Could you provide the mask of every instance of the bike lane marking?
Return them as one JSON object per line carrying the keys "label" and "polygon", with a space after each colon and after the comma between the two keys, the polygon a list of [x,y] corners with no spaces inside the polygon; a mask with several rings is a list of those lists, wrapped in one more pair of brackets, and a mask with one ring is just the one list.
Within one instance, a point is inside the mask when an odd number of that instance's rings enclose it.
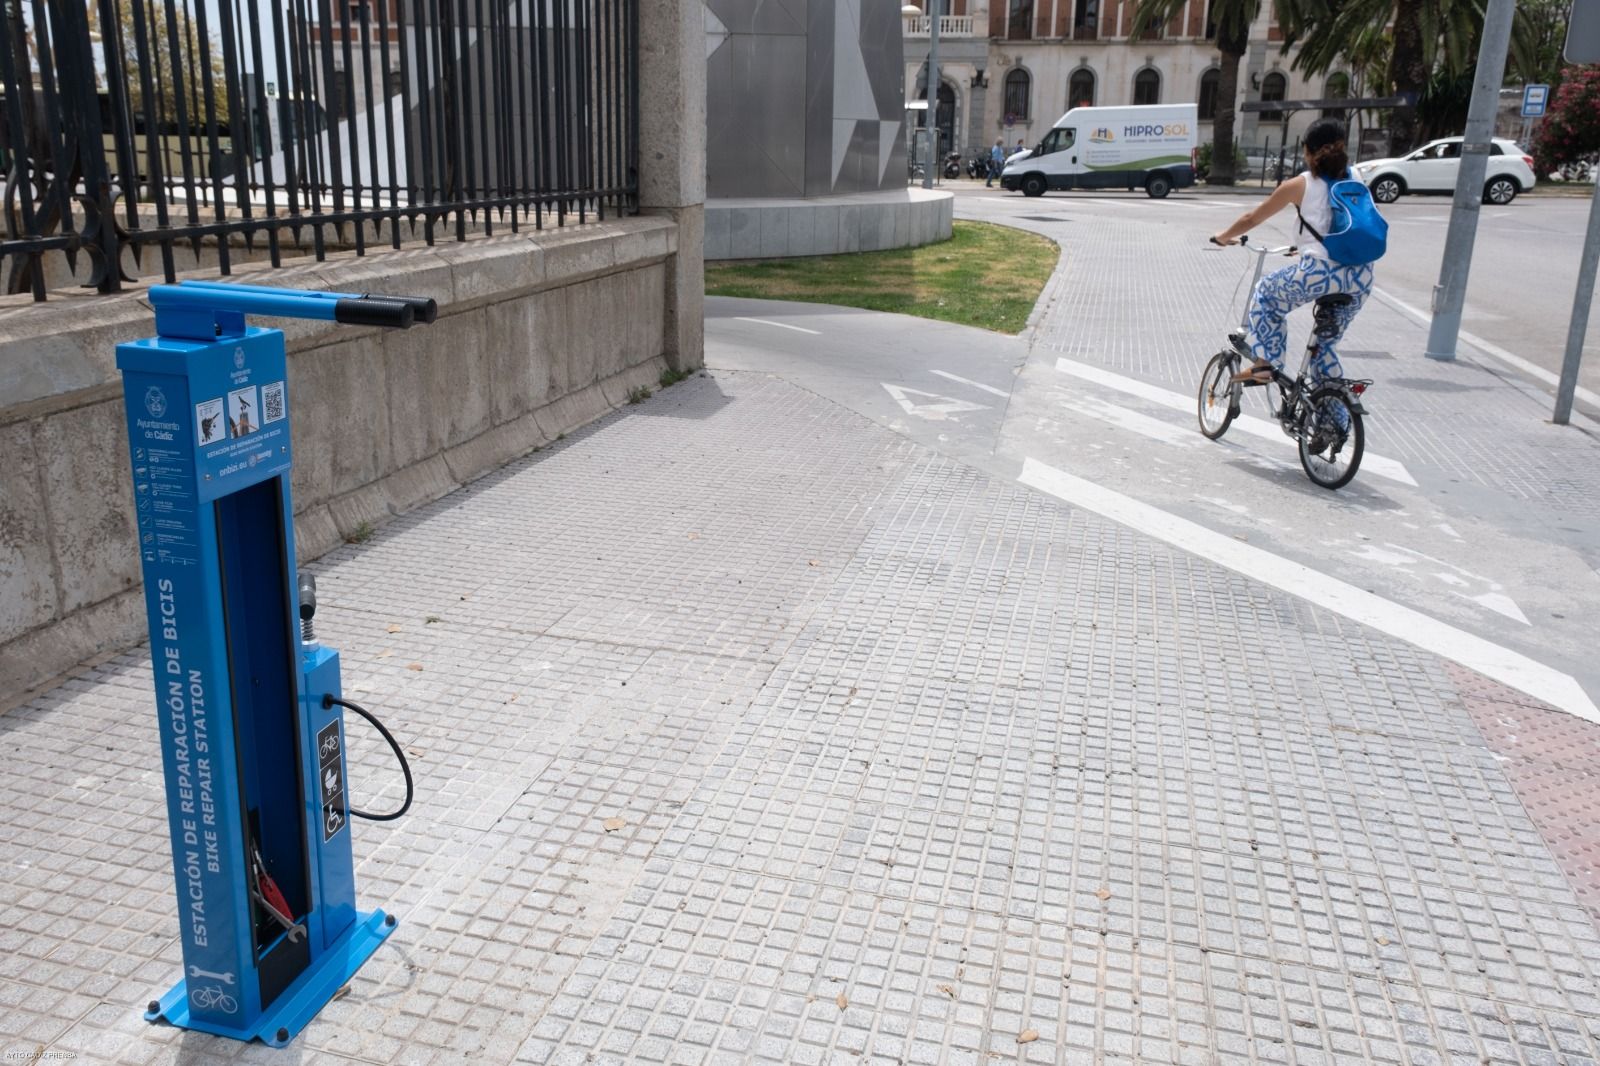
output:
{"label": "bike lane marking", "polygon": [[[1548,386],[1555,387],[1559,385],[1559,375],[1539,366],[1466,330],[1459,330],[1459,338],[1486,355],[1523,373]],[[1389,290],[1374,288],[1372,294],[1426,328],[1431,325],[1431,315],[1398,298]],[[1580,385],[1575,387],[1575,397],[1595,407],[1600,407],[1600,395]],[[1572,412],[1574,421],[1583,418],[1588,421],[1580,410]]]}
{"label": "bike lane marking", "polygon": [[1201,438],[1196,434],[1188,433],[1166,422],[1115,404],[1068,398],[1061,401],[1067,409],[1120,429],[1133,432],[1167,445],[1186,448],[1195,446]]}
{"label": "bike lane marking", "polygon": [[1600,725],[1600,711],[1573,677],[1507,648],[1281,556],[1217,532],[1031,458],[1025,458],[1018,482],[1132,529],[1480,673],[1586,721]]}
{"label": "bike lane marking", "polygon": [[964,384],[1003,398],[1009,398],[1010,392],[941,370],[933,369],[931,373],[959,383]]}
{"label": "bike lane marking", "polygon": [[735,321],[765,325],[816,336],[822,335],[820,331],[805,328],[765,319],[735,316]]}
{"label": "bike lane marking", "polygon": [[933,421],[943,420],[954,414],[988,409],[985,405],[883,382],[882,386],[907,414]]}
{"label": "bike lane marking", "polygon": [[[1064,358],[1058,358],[1055,365],[1058,371],[1188,414],[1195,414],[1197,403],[1195,398],[1097,367]],[[1370,449],[1365,451],[1361,467],[1363,471],[1412,487],[1419,484],[1400,461],[1374,454]],[[1252,415],[1240,414],[1232,425],[1244,432],[1266,440],[1283,442],[1293,447],[1294,443],[1276,424]]]}

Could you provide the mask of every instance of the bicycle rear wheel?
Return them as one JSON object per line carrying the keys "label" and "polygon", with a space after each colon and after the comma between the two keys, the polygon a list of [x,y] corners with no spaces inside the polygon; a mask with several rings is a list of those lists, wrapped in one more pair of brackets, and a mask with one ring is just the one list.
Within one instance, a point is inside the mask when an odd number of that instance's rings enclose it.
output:
{"label": "bicycle rear wheel", "polygon": [[1308,400],[1306,418],[1298,433],[1299,452],[1303,468],[1312,482],[1330,490],[1341,488],[1352,480],[1358,470],[1364,451],[1364,431],[1361,414],[1354,410],[1344,390],[1336,386],[1325,386],[1314,391]]}
{"label": "bicycle rear wheel", "polygon": [[1238,404],[1240,387],[1229,380],[1240,366],[1240,357],[1235,353],[1224,351],[1213,356],[1207,364],[1203,373],[1197,401],[1199,426],[1203,435],[1212,440],[1221,439],[1239,412]]}

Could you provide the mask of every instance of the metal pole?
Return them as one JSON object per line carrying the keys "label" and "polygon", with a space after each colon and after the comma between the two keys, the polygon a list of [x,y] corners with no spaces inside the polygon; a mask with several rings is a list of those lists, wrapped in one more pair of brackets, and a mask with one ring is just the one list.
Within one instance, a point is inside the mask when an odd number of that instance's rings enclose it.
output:
{"label": "metal pole", "polygon": [[[938,97],[941,84],[939,68],[940,0],[927,0],[926,8],[930,24],[930,38],[928,88],[928,140],[930,156],[938,156]],[[941,165],[942,161],[936,158],[930,158],[924,174],[923,187],[930,190],[934,187],[935,168]]]}
{"label": "metal pole", "polygon": [[1491,141],[1513,21],[1516,0],[1489,0],[1462,146],[1451,217],[1438,282],[1434,290],[1431,327],[1425,353],[1428,358],[1449,361],[1455,356]]}
{"label": "metal pole", "polygon": [[1567,424],[1570,418],[1590,309],[1596,282],[1597,267],[1600,263],[1600,180],[1597,179],[1587,227],[1586,236],[1579,269],[1577,287],[1557,395],[1553,421],[1559,425]]}

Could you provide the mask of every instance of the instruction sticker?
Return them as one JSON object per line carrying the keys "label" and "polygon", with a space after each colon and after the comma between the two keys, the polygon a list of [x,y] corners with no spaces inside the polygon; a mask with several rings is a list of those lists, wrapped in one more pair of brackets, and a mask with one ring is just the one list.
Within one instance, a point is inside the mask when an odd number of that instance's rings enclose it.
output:
{"label": "instruction sticker", "polygon": [[345,826],[347,820],[345,799],[344,762],[342,755],[339,722],[330,723],[318,732],[317,737],[324,838],[326,844]]}
{"label": "instruction sticker", "polygon": [[251,385],[228,393],[226,414],[228,419],[230,432],[233,437],[242,437],[260,428],[260,412],[257,386]]}
{"label": "instruction sticker", "polygon": [[227,423],[224,417],[224,400],[219,397],[196,404],[195,409],[198,444],[202,446],[217,443],[227,437]]}
{"label": "instruction sticker", "polygon": [[285,389],[285,381],[279,381],[262,386],[261,393],[262,409],[260,422],[263,426],[286,418]]}

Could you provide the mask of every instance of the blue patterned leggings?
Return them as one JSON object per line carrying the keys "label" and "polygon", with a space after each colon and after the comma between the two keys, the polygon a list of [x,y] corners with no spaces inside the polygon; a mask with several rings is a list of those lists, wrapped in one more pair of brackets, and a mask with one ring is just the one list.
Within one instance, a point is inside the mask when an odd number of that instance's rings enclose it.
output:
{"label": "blue patterned leggings", "polygon": [[1313,381],[1344,376],[1337,352],[1338,342],[1372,290],[1374,274],[1371,264],[1351,266],[1338,264],[1305,254],[1298,262],[1263,276],[1256,288],[1248,317],[1250,331],[1248,340],[1252,354],[1282,370],[1287,346],[1286,318],[1291,311],[1324,295],[1347,294],[1353,297],[1352,303],[1336,311],[1334,336],[1322,339],[1309,372]]}

